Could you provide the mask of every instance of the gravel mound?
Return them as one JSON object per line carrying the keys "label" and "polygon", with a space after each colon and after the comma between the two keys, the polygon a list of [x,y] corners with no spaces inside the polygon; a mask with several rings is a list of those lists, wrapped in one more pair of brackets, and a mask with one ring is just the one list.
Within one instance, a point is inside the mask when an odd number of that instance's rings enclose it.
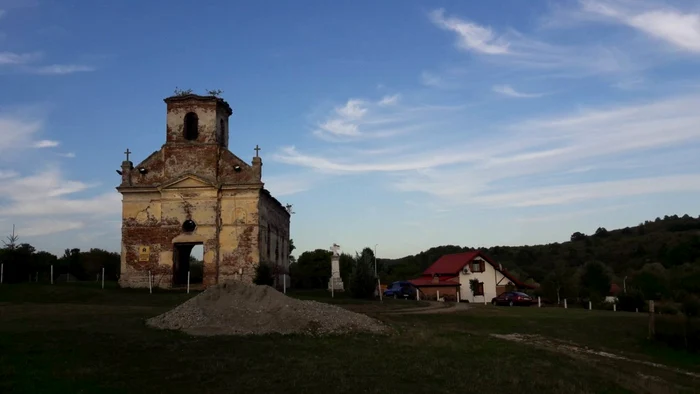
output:
{"label": "gravel mound", "polygon": [[288,297],[274,288],[234,281],[214,286],[165,313],[147,320],[146,324],[152,328],[180,330],[192,335],[237,335],[278,333],[283,334],[305,334],[322,335],[355,332],[384,333],[388,332],[388,328],[376,319],[329,304],[313,301],[304,301]]}

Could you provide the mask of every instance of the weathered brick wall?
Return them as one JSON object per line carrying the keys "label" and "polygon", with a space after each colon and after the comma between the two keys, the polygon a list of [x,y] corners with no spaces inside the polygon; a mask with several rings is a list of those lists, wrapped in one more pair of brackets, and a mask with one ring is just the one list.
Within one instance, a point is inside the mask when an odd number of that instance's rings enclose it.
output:
{"label": "weathered brick wall", "polygon": [[[265,191],[260,191],[260,219],[261,239],[259,251],[261,257],[261,261],[267,262],[277,266],[277,270],[280,275],[287,271],[288,265],[290,234],[290,215],[280,202],[272,197]],[[279,277],[276,279],[280,280],[283,278]]]}
{"label": "weathered brick wall", "polygon": [[258,202],[258,188],[245,189],[223,190],[221,200],[222,224],[220,238],[220,275],[223,280],[237,280],[252,281],[255,275],[255,270],[259,261]]}

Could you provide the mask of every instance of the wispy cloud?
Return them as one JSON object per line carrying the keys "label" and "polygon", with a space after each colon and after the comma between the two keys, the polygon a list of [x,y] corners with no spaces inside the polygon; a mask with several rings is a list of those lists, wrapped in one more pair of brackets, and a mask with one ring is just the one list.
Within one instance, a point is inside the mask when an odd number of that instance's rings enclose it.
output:
{"label": "wispy cloud", "polygon": [[678,49],[696,54],[700,53],[700,12],[682,11],[663,4],[640,0],[635,2],[616,0],[580,0],[581,9],[585,12],[604,17],[608,20],[626,25],[654,38],[665,42]]}
{"label": "wispy cloud", "polygon": [[[588,45],[565,46],[552,44],[533,38],[513,29],[507,29],[502,33],[496,33],[492,28],[479,25],[474,22],[455,16],[446,17],[444,9],[438,9],[429,14],[430,19],[437,27],[456,33],[458,49],[479,55],[481,59],[503,66],[523,68],[542,71],[557,72],[559,76],[574,76],[579,77],[592,75],[628,72],[642,66],[631,61],[625,53],[614,46]],[[439,76],[433,76],[433,82],[439,80]]]}
{"label": "wispy cloud", "polygon": [[93,66],[79,65],[72,65],[54,64],[52,65],[42,66],[31,69],[33,73],[41,75],[64,75],[82,72],[91,72],[96,70]]}
{"label": "wispy cloud", "polygon": [[66,179],[58,168],[54,167],[26,176],[15,175],[0,183],[0,215],[8,217],[53,219],[71,217],[75,219],[76,215],[106,215],[118,213],[120,209],[120,195],[115,192],[111,192],[87,198],[68,198],[70,196],[87,190],[95,186],[83,182]]}
{"label": "wispy cloud", "polygon": [[393,105],[398,103],[400,95],[396,94],[395,95],[387,96],[383,97],[378,103],[379,106]]}
{"label": "wispy cloud", "polygon": [[385,138],[407,133],[419,129],[425,125],[415,115],[423,109],[399,105],[401,95],[395,94],[385,96],[378,100],[371,100],[355,98],[349,100],[343,105],[334,107],[324,118],[315,121],[313,133],[318,138],[331,142],[350,142],[364,140]]}
{"label": "wispy cloud", "polygon": [[507,96],[517,98],[539,98],[545,95],[542,93],[525,93],[517,91],[509,85],[496,85],[491,89],[495,92]]}
{"label": "wispy cloud", "polygon": [[4,113],[0,112],[0,134],[3,138],[0,138],[0,153],[11,153],[34,146],[42,141],[35,141],[34,138],[40,131],[43,125],[42,119],[33,119],[21,113],[21,110],[16,113]]}
{"label": "wispy cloud", "polygon": [[460,49],[494,55],[506,54],[509,53],[509,42],[502,37],[496,36],[491,28],[482,26],[475,23],[454,17],[445,17],[445,9],[436,9],[429,14],[431,21],[443,29],[456,33],[458,37],[457,44]]}
{"label": "wispy cloud", "polygon": [[80,229],[85,227],[86,223],[81,221],[57,220],[42,220],[31,222],[30,225],[21,229],[22,236],[33,237],[53,234],[65,231]]}
{"label": "wispy cloud", "polygon": [[[294,147],[285,147],[274,155],[274,160],[324,173],[345,174],[369,173],[386,174],[388,182],[398,191],[426,193],[452,204],[475,204],[489,206],[526,206],[568,204],[578,201],[605,198],[620,195],[639,195],[660,192],[698,191],[700,173],[682,173],[686,165],[672,166],[684,157],[695,157],[694,151],[674,152],[677,158],[663,153],[666,148],[690,149],[700,143],[700,112],[700,96],[692,96],[674,97],[643,103],[585,110],[561,115],[512,121],[510,126],[503,127],[486,136],[463,138],[459,143],[446,147],[433,148],[427,144],[399,154],[382,156],[378,158],[343,155],[307,154]],[[608,169],[616,169],[616,175],[611,179],[583,183],[571,183],[571,173],[597,171],[600,177]],[[650,178],[642,178],[625,172],[623,162],[645,166],[663,174]],[[389,139],[377,148],[395,145],[396,139]],[[506,184],[508,192],[502,190]]]}
{"label": "wispy cloud", "polygon": [[40,58],[41,54],[37,52],[33,53],[24,53],[4,52],[0,52],[0,65],[19,65],[29,63],[34,61]]}
{"label": "wispy cloud", "polygon": [[615,204],[608,206],[599,206],[592,209],[582,209],[560,213],[537,215],[516,217],[515,221],[522,223],[551,222],[560,222],[569,221],[576,218],[608,212],[612,212],[630,208],[634,204]]}
{"label": "wispy cloud", "polygon": [[55,147],[59,145],[59,141],[47,140],[40,140],[35,142],[34,141],[33,147],[36,148],[46,148]]}
{"label": "wispy cloud", "polygon": [[66,158],[75,158],[76,156],[76,154],[72,152],[69,152],[65,153],[58,153],[58,156]]}

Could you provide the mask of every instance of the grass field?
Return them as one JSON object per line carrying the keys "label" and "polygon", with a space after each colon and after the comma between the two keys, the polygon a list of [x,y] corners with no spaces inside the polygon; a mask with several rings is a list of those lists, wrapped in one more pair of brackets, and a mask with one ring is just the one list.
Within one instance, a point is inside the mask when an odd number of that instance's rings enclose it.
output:
{"label": "grass field", "polygon": [[[417,302],[396,300],[358,302],[341,296],[333,299],[324,292],[289,293],[295,297],[336,303],[343,307],[375,316],[393,326],[397,332],[389,336],[358,335],[316,338],[299,336],[225,337],[191,337],[178,332],[159,331],[145,327],[143,320],[172,308],[194,294],[117,289],[113,284],[103,291],[92,284],[26,285],[0,285],[0,393],[238,393],[259,392],[282,393],[382,393],[399,392],[422,393],[650,393],[700,392],[700,357],[645,341],[647,322],[645,314],[550,308],[515,308],[478,305],[458,313],[430,314],[387,314],[418,306]],[[539,342],[505,340],[491,334],[537,334]],[[572,347],[606,351],[629,359],[618,359],[571,351]],[[653,366],[639,362],[664,364]]]}

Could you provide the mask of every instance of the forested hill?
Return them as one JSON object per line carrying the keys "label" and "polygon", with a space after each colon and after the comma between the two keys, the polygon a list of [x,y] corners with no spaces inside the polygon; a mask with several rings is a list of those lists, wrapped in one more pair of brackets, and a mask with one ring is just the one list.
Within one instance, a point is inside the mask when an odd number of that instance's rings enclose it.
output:
{"label": "forested hill", "polygon": [[577,232],[566,237],[571,241],[543,245],[527,246],[499,246],[486,248],[449,245],[434,247],[418,254],[397,259],[379,259],[386,268],[390,277],[395,280],[413,278],[443,255],[477,249],[482,250],[524,280],[530,280],[539,283],[557,267],[565,266],[572,268],[579,267],[590,261],[599,261],[610,267],[618,278],[632,274],[648,263],[660,263],[667,269],[689,263],[700,264],[700,217],[696,218],[686,215],[681,217],[674,215],[642,223],[637,226],[614,230],[599,228],[592,234]]}

